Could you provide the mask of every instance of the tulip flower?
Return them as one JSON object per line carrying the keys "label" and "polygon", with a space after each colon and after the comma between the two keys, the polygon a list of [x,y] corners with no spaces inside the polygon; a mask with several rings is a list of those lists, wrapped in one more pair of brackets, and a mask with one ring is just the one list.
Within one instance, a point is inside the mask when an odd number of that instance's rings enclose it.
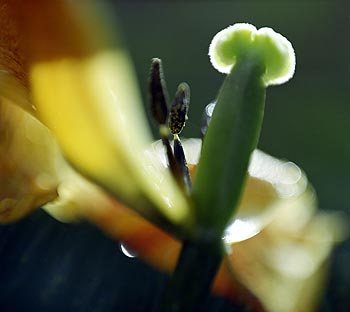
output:
{"label": "tulip flower", "polygon": [[[17,87],[26,96],[18,103],[16,98],[7,97],[13,104],[20,104],[30,97],[33,105],[24,107],[52,131],[64,155],[72,165],[90,179],[103,187],[130,206],[164,226],[174,224],[185,230],[191,222],[189,204],[167,170],[160,171],[147,151],[151,138],[142,110],[129,59],[126,53],[120,45],[119,40],[112,36],[112,27],[101,13],[102,9],[95,2],[87,1],[82,5],[57,1],[31,1],[24,3],[20,1],[13,1],[3,6],[2,10],[8,33],[3,34],[9,46],[3,52],[3,60],[9,59],[9,63],[3,64],[3,96],[7,96],[11,89],[15,93]],[[15,65],[19,67],[17,73],[10,67]],[[137,131],[130,131],[137,128],[143,130]]]}
{"label": "tulip flower", "polygon": [[[85,218],[93,222],[113,238],[124,242],[146,261],[167,272],[173,272],[179,257],[182,241],[199,246],[196,251],[212,266],[212,275],[221,264],[213,286],[213,292],[231,297],[241,291],[249,302],[248,286],[266,307],[276,312],[263,288],[253,284],[246,273],[246,267],[229,249],[235,244],[239,245],[278,231],[283,224],[290,223],[284,230],[285,236],[292,241],[291,236],[311,226],[310,236],[318,235],[320,222],[313,227],[312,218],[315,207],[314,195],[300,169],[291,163],[279,161],[255,149],[260,129],[266,86],[287,81],[294,73],[295,59],[292,47],[287,39],[267,28],[259,30],[249,25],[236,25],[218,34],[209,49],[214,67],[228,74],[217,100],[217,106],[202,148],[200,140],[180,141],[179,137],[184,121],[179,125],[177,115],[171,128],[177,148],[184,153],[185,175],[190,173],[194,181],[192,194],[190,187],[185,190],[168,168],[170,151],[167,163],[162,145],[153,143],[136,87],[132,66],[127,53],[123,47],[116,27],[100,3],[88,0],[83,4],[74,1],[14,0],[0,2],[0,31],[2,43],[0,50],[0,144],[1,176],[0,223],[14,221],[41,206],[58,219],[68,221]],[[335,220],[323,245],[323,254],[313,261],[315,269],[322,263],[334,241],[340,237],[334,229],[339,222]],[[183,120],[187,112],[188,86],[182,83],[179,88],[173,109],[181,108]],[[267,247],[276,252],[275,266],[281,266],[276,246],[281,242],[273,242]],[[227,248],[228,257],[222,262],[222,244]],[[254,254],[256,246],[253,242],[248,254]],[[268,280],[262,272],[261,285]],[[232,116],[235,123],[232,127],[229,120]],[[168,134],[163,131],[163,144]],[[310,277],[316,270],[308,270]],[[210,275],[205,282],[212,283]]]}

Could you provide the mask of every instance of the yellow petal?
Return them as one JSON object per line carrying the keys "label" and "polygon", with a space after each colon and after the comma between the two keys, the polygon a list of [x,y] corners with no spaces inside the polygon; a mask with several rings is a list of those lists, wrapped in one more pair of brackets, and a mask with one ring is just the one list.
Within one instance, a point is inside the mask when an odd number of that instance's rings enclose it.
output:
{"label": "yellow petal", "polygon": [[39,119],[51,129],[68,160],[82,173],[102,186],[124,202],[146,216],[158,220],[168,218],[171,222],[186,225],[191,222],[188,202],[166,169],[160,170],[147,151],[151,138],[135,83],[135,77],[127,54],[120,45],[120,40],[101,3],[90,1],[46,1],[38,0],[26,2],[18,1],[8,2],[18,31],[21,35],[20,42],[28,69],[29,84]]}
{"label": "yellow petal", "polygon": [[56,169],[56,154],[58,150],[48,129],[27,113],[20,108],[9,103],[3,99],[0,103],[0,223],[5,223],[17,220],[28,213],[46,203],[56,198],[57,194],[58,177]]}

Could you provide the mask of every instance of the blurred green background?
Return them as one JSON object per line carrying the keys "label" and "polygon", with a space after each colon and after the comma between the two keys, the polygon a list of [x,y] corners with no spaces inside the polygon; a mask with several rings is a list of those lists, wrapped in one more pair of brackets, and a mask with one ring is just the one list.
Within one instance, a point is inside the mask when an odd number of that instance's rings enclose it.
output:
{"label": "blurred green background", "polygon": [[[297,67],[295,76],[288,84],[268,88],[266,111],[259,147],[274,156],[291,160],[304,169],[317,192],[321,209],[343,211],[348,223],[350,210],[349,202],[350,150],[348,135],[350,128],[350,82],[350,4],[346,1],[242,1],[130,1],[109,0],[118,18],[123,35],[134,62],[146,107],[148,97],[147,84],[150,61],[154,56],[162,58],[170,95],[174,93],[178,84],[184,80],[191,85],[191,103],[189,119],[182,136],[198,138],[203,108],[214,99],[224,77],[211,67],[207,54],[210,41],[219,30],[237,22],[248,22],[258,27],[269,26],[286,36],[293,44],[297,57]],[[0,311],[148,311],[157,299],[167,277],[155,271],[137,259],[126,258],[120,251],[118,243],[110,240],[89,224],[71,225],[59,223],[40,210],[30,217],[12,225],[0,226]],[[319,311],[350,311],[350,250],[348,241],[337,247],[332,259],[329,281]],[[232,311],[233,307],[223,300],[212,299],[203,306],[203,311]],[[238,311],[244,311],[243,307],[236,307]]]}
{"label": "blurred green background", "polygon": [[263,150],[277,157],[289,159],[303,168],[317,191],[321,208],[345,210],[350,211],[348,193],[350,170],[350,146],[348,136],[350,128],[350,4],[346,1],[233,1],[225,1],[115,1],[122,30],[135,64],[145,104],[148,101],[147,82],[151,57],[160,57],[163,61],[164,69],[170,95],[174,94],[179,83],[185,80],[191,87],[191,105],[187,125],[182,135],[186,137],[199,136],[201,115],[205,105],[215,98],[224,76],[213,69],[207,56],[209,43],[216,32],[232,24],[239,22],[251,23],[259,28],[265,26],[271,27],[285,36],[292,42],[296,53],[297,63],[296,73],[293,79],[285,85],[268,88],[265,117],[259,147]]}

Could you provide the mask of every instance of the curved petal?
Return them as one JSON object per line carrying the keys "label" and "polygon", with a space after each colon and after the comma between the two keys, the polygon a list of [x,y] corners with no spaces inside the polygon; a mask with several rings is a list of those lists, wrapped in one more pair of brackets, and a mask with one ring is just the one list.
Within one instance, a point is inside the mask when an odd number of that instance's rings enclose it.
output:
{"label": "curved petal", "polygon": [[[304,312],[317,310],[320,295],[324,286],[328,260],[333,247],[339,241],[345,239],[346,234],[344,221],[340,215],[332,214],[318,214],[312,215],[306,220],[300,220],[304,223],[301,227],[297,220],[298,211],[294,211],[292,207],[284,207],[276,216],[274,220],[257,235],[245,241],[233,245],[233,251],[228,257],[231,270],[239,279],[245,285],[260,299],[267,311],[275,312],[286,312],[299,311]],[[305,211],[309,209],[301,201],[300,205]],[[291,219],[286,223],[286,215]]]}
{"label": "curved petal", "polygon": [[[315,196],[308,184],[305,176],[296,165],[290,162],[278,160],[257,150],[251,161],[248,178],[243,198],[236,217],[239,222],[233,221],[236,226],[229,226],[226,235],[232,236],[223,238],[226,243],[228,254],[219,271],[213,285],[213,290],[216,294],[236,300],[241,300],[258,308],[259,304],[254,295],[258,298],[269,311],[312,311],[315,307],[319,290],[323,288],[322,277],[325,272],[325,264],[334,244],[345,238],[346,230],[341,216],[334,214],[316,214]],[[148,222],[131,212],[127,207],[110,200],[106,205],[84,205],[84,216],[113,238],[122,242],[144,260],[159,269],[170,273],[174,269],[180,249],[180,243]],[[182,142],[192,174],[195,168],[200,148],[200,140],[192,139]],[[162,162],[164,153],[160,141],[153,145],[155,158]],[[245,237],[238,231],[246,232]]]}
{"label": "curved petal", "polygon": [[59,182],[57,172],[56,156],[58,151],[53,139],[46,127],[20,108],[9,103],[5,100],[0,102],[0,214],[0,223],[5,223],[16,220],[38,207],[56,198],[57,194],[56,190]]}
{"label": "curved petal", "polygon": [[[159,171],[147,150],[151,138],[145,119],[137,90],[131,64],[127,54],[120,45],[120,39],[103,5],[96,1],[53,1],[34,0],[30,1],[8,1],[8,5],[17,33],[21,35],[18,42],[27,70],[30,91],[34,101],[36,113],[40,120],[52,130],[63,152],[72,165],[89,178],[103,187],[125,203],[158,224],[181,224],[183,228],[188,227],[191,222],[189,203],[166,169]],[[5,91],[1,90],[1,95],[6,96]]]}

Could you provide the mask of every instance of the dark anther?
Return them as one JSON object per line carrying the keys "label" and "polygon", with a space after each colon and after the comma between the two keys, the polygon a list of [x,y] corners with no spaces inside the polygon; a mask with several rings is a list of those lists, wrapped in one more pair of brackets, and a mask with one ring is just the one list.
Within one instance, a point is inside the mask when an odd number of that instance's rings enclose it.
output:
{"label": "dark anther", "polygon": [[159,58],[154,58],[151,65],[149,86],[150,92],[151,111],[154,118],[158,124],[162,125],[166,124],[168,116],[168,111],[167,100],[168,96],[165,81],[163,76],[162,63]]}
{"label": "dark anther", "polygon": [[[189,195],[191,190],[191,181],[184,152],[178,135],[184,127],[187,116],[188,106],[189,108],[190,91],[189,87],[185,82],[179,85],[171,110],[170,115],[168,110],[167,101],[168,97],[165,80],[163,74],[161,59],[155,58],[152,61],[150,73],[149,85],[151,108],[152,115],[158,124],[159,132],[167,156],[168,166],[173,176],[178,184],[187,195]],[[172,148],[169,138],[170,133],[169,128],[174,137],[174,147]]]}
{"label": "dark anther", "polygon": [[190,96],[190,90],[189,86],[185,83],[181,83],[179,86],[175,96],[175,98],[171,108],[169,120],[169,127],[172,134],[179,134],[182,130],[185,124],[187,118],[187,114],[189,106]]}

